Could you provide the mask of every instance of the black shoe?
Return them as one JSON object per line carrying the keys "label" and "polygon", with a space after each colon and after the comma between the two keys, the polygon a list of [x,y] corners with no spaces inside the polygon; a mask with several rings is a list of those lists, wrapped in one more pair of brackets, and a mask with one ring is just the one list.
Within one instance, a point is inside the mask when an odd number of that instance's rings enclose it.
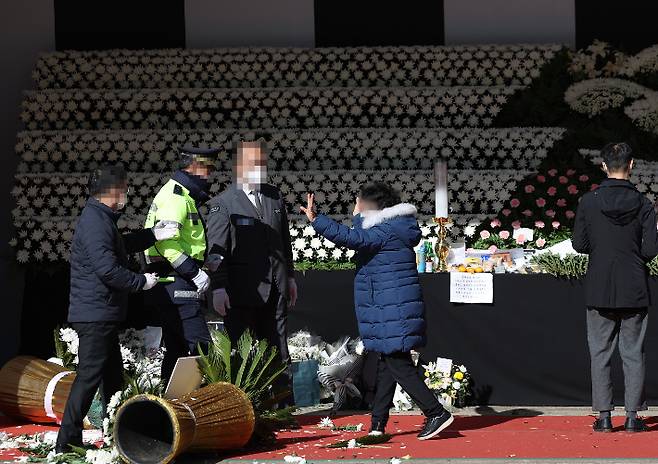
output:
{"label": "black shoe", "polygon": [[607,433],[612,432],[612,424],[611,417],[606,417],[602,418],[597,418],[594,423],[592,427],[594,432],[600,432]]}
{"label": "black shoe", "polygon": [[427,440],[432,438],[436,436],[453,422],[454,418],[448,411],[444,411],[441,415],[427,418],[423,430],[416,436],[420,440]]}
{"label": "black shoe", "polygon": [[625,425],[625,431],[630,433],[643,432],[648,431],[648,428],[644,422],[641,418],[636,417],[634,418],[626,418]]}

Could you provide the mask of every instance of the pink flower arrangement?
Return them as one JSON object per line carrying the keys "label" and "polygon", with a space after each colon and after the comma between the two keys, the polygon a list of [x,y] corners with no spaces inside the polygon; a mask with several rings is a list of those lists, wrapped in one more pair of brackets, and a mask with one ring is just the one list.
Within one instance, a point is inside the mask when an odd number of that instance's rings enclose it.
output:
{"label": "pink flower arrangement", "polygon": [[549,176],[554,177],[556,176],[558,172],[557,169],[552,169],[548,171]]}
{"label": "pink flower arrangement", "polygon": [[499,233],[500,238],[504,240],[505,240],[509,239],[510,235],[510,232],[505,230]]}
{"label": "pink flower arrangement", "polygon": [[557,188],[555,187],[549,187],[547,190],[547,194],[552,197],[553,196],[555,196],[557,192]]}
{"label": "pink flower arrangement", "polygon": [[535,187],[532,185],[526,185],[525,188],[525,192],[528,193],[533,193],[535,191]]}
{"label": "pink flower arrangement", "polygon": [[565,213],[565,216],[569,219],[573,219],[575,217],[575,213],[571,210],[567,210]]}
{"label": "pink flower arrangement", "polygon": [[566,174],[570,177],[574,175],[577,172],[573,169],[569,169]]}
{"label": "pink flower arrangement", "polygon": [[589,176],[585,175],[581,175],[579,178],[579,181],[582,182],[587,182],[589,180]]}
{"label": "pink flower arrangement", "polygon": [[518,220],[513,222],[512,223],[512,227],[515,229],[519,229],[521,226],[520,220],[519,222]]}
{"label": "pink flower arrangement", "polygon": [[533,214],[531,210],[527,209],[523,211],[522,214],[527,217],[531,217],[532,215]]}
{"label": "pink flower arrangement", "polygon": [[556,203],[558,207],[565,207],[567,202],[566,201],[565,199],[558,199]]}
{"label": "pink flower arrangement", "polygon": [[551,218],[555,217],[556,213],[554,210],[550,209],[545,212],[546,216]]}
{"label": "pink flower arrangement", "polygon": [[520,201],[518,199],[514,198],[510,200],[510,205],[512,208],[516,208],[520,205]]}
{"label": "pink flower arrangement", "polygon": [[499,219],[495,219],[491,221],[490,225],[492,228],[496,228],[501,226],[501,221]]}
{"label": "pink flower arrangement", "polygon": [[491,235],[489,231],[485,230],[483,230],[480,232],[480,236],[481,238],[486,240],[486,239],[490,238]]}
{"label": "pink flower arrangement", "polygon": [[542,175],[539,175],[536,177],[538,182],[543,183],[547,182],[546,181],[546,177]]}
{"label": "pink flower arrangement", "polygon": [[508,216],[511,214],[511,210],[507,209],[503,209],[501,213],[505,216],[507,217]]}
{"label": "pink flower arrangement", "polygon": [[542,238],[538,238],[535,243],[538,248],[543,248],[546,244],[546,240]]}
{"label": "pink flower arrangement", "polygon": [[543,229],[545,227],[545,223],[542,221],[536,221],[535,223],[535,227],[539,229]]}
{"label": "pink flower arrangement", "polygon": [[522,245],[526,242],[525,235],[523,234],[519,234],[517,237],[516,242],[518,245]]}
{"label": "pink flower arrangement", "polygon": [[498,247],[494,245],[491,245],[488,249],[489,252],[494,253],[498,251]]}
{"label": "pink flower arrangement", "polygon": [[566,176],[560,176],[559,179],[558,179],[561,184],[566,184],[570,181],[569,180]]}
{"label": "pink flower arrangement", "polygon": [[560,222],[558,221],[554,221],[552,222],[552,226],[554,229],[558,229],[560,226]]}
{"label": "pink flower arrangement", "polygon": [[575,195],[578,193],[578,189],[577,186],[572,184],[573,185],[569,185],[569,186],[567,189],[570,194]]}
{"label": "pink flower arrangement", "polygon": [[546,200],[543,198],[538,198],[536,201],[536,205],[539,207],[543,208],[546,204]]}

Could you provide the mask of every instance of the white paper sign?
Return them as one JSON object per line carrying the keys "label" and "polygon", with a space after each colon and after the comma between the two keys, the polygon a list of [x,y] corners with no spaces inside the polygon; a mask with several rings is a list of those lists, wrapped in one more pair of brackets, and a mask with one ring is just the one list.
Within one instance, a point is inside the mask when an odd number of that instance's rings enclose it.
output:
{"label": "white paper sign", "polygon": [[436,364],[437,371],[445,373],[450,374],[452,370],[452,360],[447,358],[445,358],[437,357]]}
{"label": "white paper sign", "polygon": [[475,274],[456,272],[450,272],[450,302],[455,303],[493,303],[493,275],[489,273],[479,273]]}

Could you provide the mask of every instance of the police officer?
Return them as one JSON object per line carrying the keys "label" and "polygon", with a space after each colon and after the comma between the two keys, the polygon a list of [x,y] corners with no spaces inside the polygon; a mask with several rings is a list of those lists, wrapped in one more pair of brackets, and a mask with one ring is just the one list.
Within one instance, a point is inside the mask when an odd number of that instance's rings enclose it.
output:
{"label": "police officer", "polygon": [[213,168],[219,149],[206,149],[186,146],[179,149],[183,165],[160,190],[152,202],[146,221],[146,228],[156,223],[175,224],[179,232],[174,238],[156,244],[145,252],[147,271],[157,273],[160,277],[158,284],[145,295],[146,302],[155,308],[162,326],[163,341],[166,349],[162,367],[162,378],[166,386],[178,358],[195,354],[199,345],[205,348],[210,340],[210,336],[202,309],[206,291],[210,283],[209,276],[203,268],[206,254],[206,237],[204,224],[197,207],[209,199],[209,187],[208,178]]}

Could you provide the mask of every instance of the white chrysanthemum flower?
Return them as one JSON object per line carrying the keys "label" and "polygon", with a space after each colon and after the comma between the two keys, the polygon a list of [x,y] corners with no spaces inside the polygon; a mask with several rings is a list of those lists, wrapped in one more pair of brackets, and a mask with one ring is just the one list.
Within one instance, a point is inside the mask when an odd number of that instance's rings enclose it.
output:
{"label": "white chrysanthemum flower", "polygon": [[322,244],[321,240],[318,238],[316,237],[312,239],[310,245],[313,249],[317,249],[316,250],[320,248]]}
{"label": "white chrysanthemum flower", "polygon": [[322,418],[318,425],[318,427],[323,428],[333,428],[334,426],[334,424],[332,420],[328,417],[323,417],[325,418]]}

